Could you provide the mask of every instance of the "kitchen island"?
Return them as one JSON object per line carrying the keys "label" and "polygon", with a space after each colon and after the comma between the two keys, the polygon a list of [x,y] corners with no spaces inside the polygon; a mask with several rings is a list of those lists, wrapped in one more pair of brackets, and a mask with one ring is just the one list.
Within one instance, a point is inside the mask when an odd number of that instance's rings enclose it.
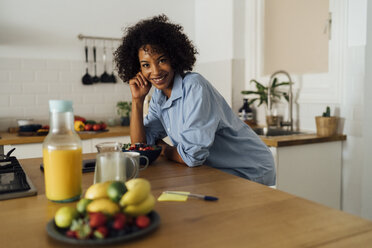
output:
{"label": "kitchen island", "polygon": [[[220,197],[217,202],[210,202],[194,199],[190,199],[185,202],[157,202],[155,208],[161,219],[161,224],[155,232],[143,238],[126,243],[118,244],[112,247],[216,247],[319,247],[369,247],[372,242],[372,222],[289,194],[220,171],[206,166],[192,168],[160,158],[139,175],[151,181],[152,191],[156,198],[165,190],[187,191]],[[61,206],[72,205],[76,203],[59,204],[48,201],[45,196],[43,174],[39,169],[41,158],[19,160],[26,172],[38,190],[37,196],[0,201],[0,218],[1,222],[0,243],[2,247],[66,247],[66,244],[56,241],[48,236],[45,229],[47,223]],[[93,172],[83,174],[83,189],[86,190],[93,181]],[[85,154],[84,159],[94,158],[96,154]]]}
{"label": "kitchen island", "polygon": [[[343,141],[346,140],[346,135],[339,135],[328,137],[324,137],[318,136],[314,133],[303,133],[301,134],[282,136],[260,136],[263,142],[270,147],[274,157],[277,173],[277,182],[276,187],[281,190],[337,209],[341,209],[342,147]],[[17,136],[17,134],[0,133],[3,138],[0,141],[0,148],[5,145],[5,153],[11,149],[16,148],[13,154],[19,159],[23,158],[42,157],[41,143],[46,136],[33,136],[29,137],[21,136]],[[95,145],[102,142],[117,141],[124,143],[130,143],[129,132],[129,127],[116,126],[108,128],[108,132],[97,132],[79,133],[83,144],[83,153],[89,153],[96,152]]]}

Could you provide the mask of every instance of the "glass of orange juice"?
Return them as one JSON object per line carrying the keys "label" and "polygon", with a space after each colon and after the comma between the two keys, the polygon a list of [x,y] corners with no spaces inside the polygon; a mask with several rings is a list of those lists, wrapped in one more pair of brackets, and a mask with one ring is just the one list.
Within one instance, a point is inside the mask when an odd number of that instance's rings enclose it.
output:
{"label": "glass of orange juice", "polygon": [[52,201],[59,202],[69,202],[77,200],[80,198],[82,191],[82,145],[79,137],[73,128],[74,120],[72,105],[72,101],[56,100],[49,100],[50,114],[50,130],[43,143],[43,159],[44,167],[45,189],[47,198]]}
{"label": "glass of orange juice", "polygon": [[79,199],[82,192],[82,151],[80,147],[76,149],[66,149],[62,150],[56,149],[55,150],[49,149],[43,149],[44,168],[45,178],[45,183],[46,195],[49,200],[60,202],[66,202],[73,201]]}

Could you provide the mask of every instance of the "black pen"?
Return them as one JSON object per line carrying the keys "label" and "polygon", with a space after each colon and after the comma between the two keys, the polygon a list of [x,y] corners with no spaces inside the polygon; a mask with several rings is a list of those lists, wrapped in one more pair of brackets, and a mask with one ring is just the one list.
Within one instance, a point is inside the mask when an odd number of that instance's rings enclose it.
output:
{"label": "black pen", "polygon": [[202,199],[208,201],[217,201],[218,199],[217,197],[204,195],[189,193],[174,191],[166,191],[163,193],[172,194],[181,195],[193,197],[200,199]]}

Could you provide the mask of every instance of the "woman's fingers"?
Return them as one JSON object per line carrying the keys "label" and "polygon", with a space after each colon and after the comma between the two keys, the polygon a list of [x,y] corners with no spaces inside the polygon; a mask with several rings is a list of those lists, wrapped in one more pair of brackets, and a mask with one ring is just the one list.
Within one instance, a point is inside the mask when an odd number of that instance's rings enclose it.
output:
{"label": "woman's fingers", "polygon": [[136,77],[132,78],[129,82],[129,84],[130,86],[135,85],[139,87],[140,87],[140,83],[137,78],[138,77]]}
{"label": "woman's fingers", "polygon": [[136,76],[129,81],[129,84],[135,84],[139,87],[144,88],[144,87],[149,85],[149,83],[146,78],[145,78],[141,72],[140,72],[136,74]]}
{"label": "woman's fingers", "polygon": [[131,90],[132,96],[134,98],[141,98],[147,95],[151,87],[151,84],[147,82],[147,81],[142,74],[139,73],[129,81],[129,85]]}
{"label": "woman's fingers", "polygon": [[129,84],[131,85],[135,85],[139,88],[143,88],[144,86],[143,80],[138,76],[134,77],[133,79],[131,79]]}
{"label": "woman's fingers", "polygon": [[148,81],[147,80],[140,71],[137,75],[137,77],[141,78],[141,79],[143,83],[143,84],[147,86],[148,85]]}
{"label": "woman's fingers", "polygon": [[141,93],[140,90],[141,92],[141,87],[139,82],[138,82],[137,78],[132,78],[129,82],[130,90],[131,88],[132,97],[137,98],[135,97],[139,97]]}
{"label": "woman's fingers", "polygon": [[133,79],[132,79],[135,84],[139,87],[142,88],[144,87],[144,83],[142,78],[137,74]]}

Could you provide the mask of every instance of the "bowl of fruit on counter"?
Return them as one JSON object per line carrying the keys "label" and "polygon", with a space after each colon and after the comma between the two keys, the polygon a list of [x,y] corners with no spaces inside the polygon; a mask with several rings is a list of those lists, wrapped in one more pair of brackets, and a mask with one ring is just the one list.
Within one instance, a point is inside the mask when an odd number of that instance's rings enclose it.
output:
{"label": "bowl of fruit on counter", "polygon": [[109,131],[107,129],[107,125],[106,123],[101,121],[99,122],[97,122],[93,120],[87,120],[83,117],[79,116],[75,116],[74,119],[74,127],[75,131],[83,133],[90,133],[105,132]]}
{"label": "bowl of fruit on counter", "polygon": [[[133,144],[128,143],[123,145],[122,150],[124,152],[136,152],[140,153],[140,155],[146,156],[148,159],[150,164],[158,158],[162,150],[162,147],[157,145],[148,145],[143,143],[139,143]],[[146,160],[143,158],[140,159],[140,164],[143,165],[147,164],[146,163]]]}
{"label": "bowl of fruit on counter", "polygon": [[69,244],[86,246],[91,245],[105,245],[124,242],[141,238],[154,231],[160,225],[160,217],[154,209],[155,203],[155,199],[151,191],[151,185],[149,181],[143,178],[135,178],[126,182],[116,181],[110,181],[97,183],[90,186],[87,190],[84,196],[75,206],[71,205],[60,207],[56,212],[54,218],[47,223],[46,229],[49,236],[61,242]]}

